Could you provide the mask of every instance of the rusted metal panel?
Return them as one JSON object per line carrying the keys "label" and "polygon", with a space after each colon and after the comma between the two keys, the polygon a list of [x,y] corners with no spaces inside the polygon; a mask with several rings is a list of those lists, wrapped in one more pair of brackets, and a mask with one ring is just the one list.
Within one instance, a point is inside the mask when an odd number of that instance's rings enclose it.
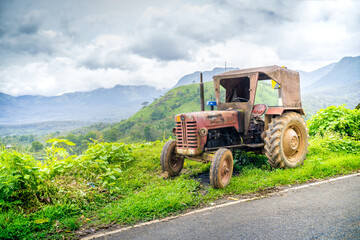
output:
{"label": "rusted metal panel", "polygon": [[207,139],[207,134],[204,135],[200,134],[200,129],[205,129],[207,133],[207,131],[213,129],[232,127],[239,132],[238,111],[203,111],[201,112],[195,112],[179,114],[175,116],[175,123],[176,145],[176,153],[189,156],[194,156],[198,155],[202,153],[206,143]]}
{"label": "rusted metal panel", "polygon": [[201,154],[207,141],[207,134],[203,135],[199,134],[201,129],[206,129],[206,133],[209,130],[214,129],[230,127],[234,127],[237,131],[239,130],[238,115],[238,111],[203,111],[199,112],[194,112],[176,115],[175,118],[175,130],[177,145],[176,152],[183,155],[190,156],[195,156]]}
{"label": "rusted metal panel", "polygon": [[282,107],[279,107],[275,108],[269,108],[266,113],[266,115],[280,115],[284,112],[284,108]]}

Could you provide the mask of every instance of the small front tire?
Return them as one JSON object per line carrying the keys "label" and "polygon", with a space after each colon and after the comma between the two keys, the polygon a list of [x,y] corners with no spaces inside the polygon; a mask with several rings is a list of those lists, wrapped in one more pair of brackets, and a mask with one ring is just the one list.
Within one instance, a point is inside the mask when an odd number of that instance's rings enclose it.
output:
{"label": "small front tire", "polygon": [[230,182],[232,176],[233,170],[233,156],[231,151],[225,148],[220,148],[220,149],[216,151],[214,156],[212,162],[210,170],[210,182],[213,188],[223,188],[227,186]]}
{"label": "small front tire", "polygon": [[174,176],[178,175],[181,171],[183,167],[184,161],[184,157],[177,154],[176,153],[176,141],[174,140],[168,140],[163,147],[160,158],[161,166],[162,170],[168,172],[170,176]]}

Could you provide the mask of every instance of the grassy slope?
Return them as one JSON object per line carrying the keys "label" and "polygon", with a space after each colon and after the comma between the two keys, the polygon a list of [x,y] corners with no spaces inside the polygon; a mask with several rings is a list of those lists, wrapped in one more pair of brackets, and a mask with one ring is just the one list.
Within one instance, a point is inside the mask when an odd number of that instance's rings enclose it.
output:
{"label": "grassy slope", "polygon": [[[174,116],[177,114],[189,112],[200,111],[199,84],[192,84],[190,85],[182,86],[171,90],[150,105],[142,109],[128,119],[119,123],[113,125],[112,127],[116,132],[118,140],[126,142],[132,142],[160,140],[168,138],[171,136],[171,130],[174,126]],[[262,83],[259,83],[255,103],[265,103],[271,105],[275,105],[277,101],[277,94],[272,90],[270,85]],[[205,101],[215,100],[215,95],[212,81],[204,84]],[[144,130],[146,126],[150,127],[150,136],[146,137]],[[210,106],[205,106],[205,110],[210,110]]]}
{"label": "grassy slope", "polygon": [[[42,238],[75,238],[85,229],[92,228],[96,229],[113,225],[126,225],[141,221],[147,221],[178,213],[186,209],[201,206],[224,196],[236,194],[245,194],[284,185],[300,183],[316,179],[321,179],[341,174],[347,174],[360,169],[360,157],[359,153],[338,152],[334,153],[319,145],[320,139],[311,140],[312,145],[309,150],[308,158],[303,166],[298,168],[285,170],[271,170],[267,164],[256,167],[250,165],[237,167],[239,173],[234,175],[229,185],[224,189],[213,189],[209,186],[193,179],[197,174],[209,171],[210,164],[203,164],[186,160],[181,176],[170,179],[163,179],[159,161],[160,152],[164,143],[159,141],[153,143],[139,144],[134,145],[135,149],[133,155],[136,159],[133,165],[122,173],[121,177],[117,179],[116,183],[121,192],[111,196],[109,202],[102,199],[109,199],[108,192],[99,191],[93,198],[93,203],[85,207],[82,201],[76,201],[80,196],[74,197],[74,194],[87,194],[92,188],[82,183],[77,183],[83,187],[78,192],[71,188],[77,186],[76,179],[72,179],[70,184],[62,186],[64,191],[70,193],[69,200],[67,204],[46,204],[36,211],[28,213],[14,210],[0,212],[0,238],[23,238],[27,239]],[[263,162],[264,156],[249,156],[257,161]]]}

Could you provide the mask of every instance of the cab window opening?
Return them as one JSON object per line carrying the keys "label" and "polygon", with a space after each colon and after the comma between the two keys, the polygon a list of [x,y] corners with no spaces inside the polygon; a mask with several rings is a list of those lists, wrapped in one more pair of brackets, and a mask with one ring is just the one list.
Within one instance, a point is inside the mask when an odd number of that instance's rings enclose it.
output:
{"label": "cab window opening", "polygon": [[220,82],[221,89],[219,89],[226,93],[225,94],[221,94],[221,102],[248,102],[250,98],[250,79],[247,77],[241,77],[243,78],[226,79],[222,79]]}

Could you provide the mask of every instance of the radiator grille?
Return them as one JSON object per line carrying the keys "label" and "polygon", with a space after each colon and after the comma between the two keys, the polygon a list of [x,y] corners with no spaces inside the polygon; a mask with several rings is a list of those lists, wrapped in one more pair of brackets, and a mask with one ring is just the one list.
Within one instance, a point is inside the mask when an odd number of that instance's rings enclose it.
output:
{"label": "radiator grille", "polygon": [[196,148],[198,147],[197,136],[197,129],[196,122],[188,122],[182,121],[184,122],[176,122],[176,129],[177,147],[180,148]]}

